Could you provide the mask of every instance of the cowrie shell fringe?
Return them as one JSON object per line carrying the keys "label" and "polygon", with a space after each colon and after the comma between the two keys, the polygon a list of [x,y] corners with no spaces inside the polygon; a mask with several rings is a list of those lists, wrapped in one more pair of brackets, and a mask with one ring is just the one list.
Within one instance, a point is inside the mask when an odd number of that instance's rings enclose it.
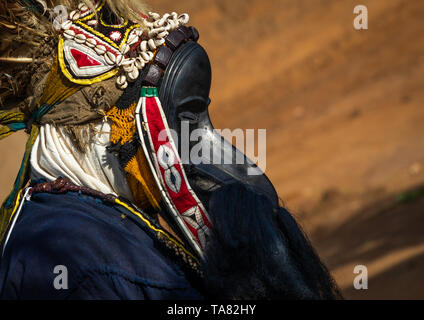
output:
{"label": "cowrie shell fringe", "polygon": [[[74,21],[86,16],[87,12],[92,10],[84,3],[80,3],[77,9],[73,11],[69,14],[69,20],[64,21],[60,26],[63,37],[67,40],[71,40],[84,45],[95,50],[97,54],[103,57],[108,65],[115,66],[122,68],[122,74],[117,77],[116,83],[119,88],[124,89],[128,87],[128,81],[135,81],[144,67],[153,60],[155,51],[161,46],[165,44],[165,38],[174,30],[180,26],[188,23],[189,19],[189,15],[185,13],[180,15],[175,12],[167,13],[162,16],[154,12],[149,12],[145,24],[147,30],[145,31],[139,27],[132,31],[127,41],[121,47],[120,54],[116,54],[108,50],[104,45],[100,44],[94,39],[87,36],[81,33],[77,33],[71,29]],[[130,51],[132,47],[136,52],[136,56],[131,58],[126,56]]]}

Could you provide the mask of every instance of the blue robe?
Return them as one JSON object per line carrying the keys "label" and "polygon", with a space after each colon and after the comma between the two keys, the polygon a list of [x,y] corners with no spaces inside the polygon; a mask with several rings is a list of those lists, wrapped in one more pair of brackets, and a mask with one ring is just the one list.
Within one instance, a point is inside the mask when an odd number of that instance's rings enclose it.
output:
{"label": "blue robe", "polygon": [[105,203],[98,199],[75,192],[63,194],[38,193],[32,196],[31,200],[26,202],[11,235],[0,263],[0,299],[203,299],[202,295],[195,285],[197,281],[183,265],[176,262],[176,258],[167,251],[165,246],[141,223],[124,216],[114,205]]}

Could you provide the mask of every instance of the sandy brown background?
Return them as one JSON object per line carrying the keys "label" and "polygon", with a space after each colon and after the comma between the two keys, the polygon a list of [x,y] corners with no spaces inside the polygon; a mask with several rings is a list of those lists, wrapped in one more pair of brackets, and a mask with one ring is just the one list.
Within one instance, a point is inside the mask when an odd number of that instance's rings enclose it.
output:
{"label": "sandy brown background", "polygon": [[[191,22],[200,32],[200,42],[206,49],[212,62],[213,76],[211,114],[216,128],[267,128],[267,173],[287,206],[294,214],[307,232],[321,257],[329,267],[347,298],[374,299],[399,298],[424,298],[424,190],[424,38],[424,2],[411,0],[231,0],[151,0],[151,5],[157,12],[188,12],[191,16]],[[5,197],[15,177],[24,148],[25,134],[21,133],[0,142],[1,166],[0,198]],[[363,3],[369,8],[369,31],[356,31],[353,27],[353,7]],[[353,290],[353,268],[359,264],[367,265],[369,273],[369,289],[364,291]]]}

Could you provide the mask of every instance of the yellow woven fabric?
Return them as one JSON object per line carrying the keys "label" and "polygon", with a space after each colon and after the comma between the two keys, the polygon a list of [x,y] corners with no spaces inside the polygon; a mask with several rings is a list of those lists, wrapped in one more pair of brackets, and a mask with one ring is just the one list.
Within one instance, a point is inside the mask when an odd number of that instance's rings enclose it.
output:
{"label": "yellow woven fabric", "polygon": [[[161,197],[160,191],[156,185],[155,181],[141,146],[140,146],[135,156],[129,161],[124,169],[127,174],[126,178],[137,206],[144,208],[152,207],[156,209],[160,208],[159,204]],[[119,143],[122,145],[132,141],[136,132],[135,113],[137,102],[133,102],[127,109],[120,109],[115,106],[108,111],[106,115],[112,122],[111,134],[110,141],[115,144]]]}
{"label": "yellow woven fabric", "polygon": [[53,65],[44,89],[43,94],[38,104],[38,108],[44,104],[52,105],[58,102],[64,101],[67,98],[76,92],[83,88],[84,86],[73,83],[66,78],[62,73],[59,68],[58,63],[58,59],[56,59]]}
{"label": "yellow woven fabric", "polygon": [[7,137],[13,133],[15,132],[6,126],[2,125],[0,125],[0,140]]}
{"label": "yellow woven fabric", "polygon": [[144,208],[152,207],[156,209],[160,208],[159,204],[161,197],[160,191],[157,187],[152,173],[145,157],[143,150],[140,147],[135,157],[130,160],[125,168],[125,172],[127,173],[127,180],[133,196],[137,206]]}
{"label": "yellow woven fabric", "polygon": [[112,130],[111,134],[110,141],[115,144],[119,142],[123,145],[128,142],[131,141],[136,131],[135,118],[135,112],[137,103],[135,102],[125,109],[118,109],[116,106],[110,109],[106,114],[107,118],[112,119]]}
{"label": "yellow woven fabric", "polygon": [[25,120],[25,117],[23,113],[21,112],[14,112],[2,110],[0,110],[0,124],[3,124],[1,125],[17,122],[21,122]]}

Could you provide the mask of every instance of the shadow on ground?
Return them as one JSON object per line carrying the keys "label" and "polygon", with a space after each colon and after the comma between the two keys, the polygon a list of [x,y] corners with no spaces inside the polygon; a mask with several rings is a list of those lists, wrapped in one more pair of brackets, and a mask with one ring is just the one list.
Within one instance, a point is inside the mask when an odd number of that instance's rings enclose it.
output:
{"label": "shadow on ground", "polygon": [[[424,185],[399,195],[391,196],[384,200],[360,210],[352,219],[336,228],[327,229],[322,228],[313,233],[311,237],[315,246],[323,259],[334,274],[341,287],[346,298],[361,299],[424,299],[424,292],[422,288],[424,281]],[[368,290],[357,291],[353,287],[353,280],[355,276],[352,269],[359,264],[367,266],[369,275]]]}

